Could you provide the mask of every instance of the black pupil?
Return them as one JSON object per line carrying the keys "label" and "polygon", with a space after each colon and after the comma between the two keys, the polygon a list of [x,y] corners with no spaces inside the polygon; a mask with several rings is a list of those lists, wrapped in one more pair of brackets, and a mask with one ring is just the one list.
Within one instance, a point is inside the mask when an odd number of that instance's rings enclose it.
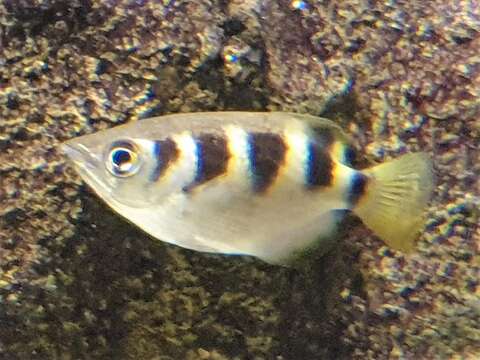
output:
{"label": "black pupil", "polygon": [[131,156],[129,151],[124,149],[117,149],[112,155],[112,160],[114,164],[118,167],[122,165],[131,161]]}

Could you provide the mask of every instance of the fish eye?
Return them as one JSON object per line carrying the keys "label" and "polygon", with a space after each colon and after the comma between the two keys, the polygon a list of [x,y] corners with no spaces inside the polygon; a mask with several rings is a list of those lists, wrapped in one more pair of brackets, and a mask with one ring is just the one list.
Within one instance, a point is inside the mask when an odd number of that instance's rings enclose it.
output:
{"label": "fish eye", "polygon": [[125,141],[120,142],[116,142],[112,145],[107,157],[107,162],[106,164],[107,170],[115,176],[120,177],[128,177],[134,175],[138,170],[140,166],[140,159],[138,155],[138,150],[133,143]]}

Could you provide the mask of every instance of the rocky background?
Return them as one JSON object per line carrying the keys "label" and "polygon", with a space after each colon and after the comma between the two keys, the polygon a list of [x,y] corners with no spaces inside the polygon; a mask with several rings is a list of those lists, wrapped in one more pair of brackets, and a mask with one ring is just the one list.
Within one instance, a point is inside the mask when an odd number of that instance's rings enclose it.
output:
{"label": "rocky background", "polygon": [[[480,358],[480,255],[479,249],[480,161],[480,4],[475,0],[383,1],[187,0],[0,0],[0,359],[417,359]],[[424,150],[433,156],[438,182],[425,230],[413,255],[403,255],[389,250],[355,219],[347,217],[338,236],[338,245],[325,257],[315,253],[297,269],[274,267],[248,257],[228,257],[195,253],[153,240],[111,212],[85,187],[57,149],[61,141],[124,123],[160,114],[206,110],[288,110],[326,116],[339,122],[353,136],[360,153],[359,166],[382,161],[406,152]]]}

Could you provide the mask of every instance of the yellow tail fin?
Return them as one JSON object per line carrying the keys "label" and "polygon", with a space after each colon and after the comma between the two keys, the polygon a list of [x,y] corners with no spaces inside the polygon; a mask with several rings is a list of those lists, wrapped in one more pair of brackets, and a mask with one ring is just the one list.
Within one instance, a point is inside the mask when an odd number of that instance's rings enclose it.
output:
{"label": "yellow tail fin", "polygon": [[412,250],[417,234],[424,222],[424,211],[433,191],[433,179],[432,162],[426,153],[412,153],[386,163],[375,166],[364,171],[364,174],[368,176],[369,180],[365,194],[353,210],[371,230],[384,240],[387,245],[395,249],[407,252]]}

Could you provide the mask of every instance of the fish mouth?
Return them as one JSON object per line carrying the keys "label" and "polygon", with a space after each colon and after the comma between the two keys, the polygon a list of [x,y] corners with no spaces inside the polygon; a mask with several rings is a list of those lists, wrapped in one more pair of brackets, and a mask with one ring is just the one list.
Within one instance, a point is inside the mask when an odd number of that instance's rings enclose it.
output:
{"label": "fish mouth", "polygon": [[95,154],[89,151],[87,147],[72,140],[61,145],[61,150],[73,164],[76,171],[81,178],[85,182],[97,193],[101,195],[109,195],[109,189],[101,180],[101,170],[99,166],[101,162]]}
{"label": "fish mouth", "polygon": [[97,163],[95,158],[92,154],[86,147],[81,144],[66,142],[61,145],[61,151],[67,156],[69,160],[73,162],[76,167],[83,168],[87,170],[92,170],[97,167]]}
{"label": "fish mouth", "polygon": [[74,140],[70,140],[60,145],[61,152],[66,155],[67,159],[71,162],[76,172],[80,177],[89,187],[95,193],[106,203],[114,209],[120,209],[123,205],[114,198],[113,194],[113,190],[115,186],[115,179],[114,179],[106,173],[106,168],[104,167],[102,158],[94,152],[90,151],[88,147]]}

